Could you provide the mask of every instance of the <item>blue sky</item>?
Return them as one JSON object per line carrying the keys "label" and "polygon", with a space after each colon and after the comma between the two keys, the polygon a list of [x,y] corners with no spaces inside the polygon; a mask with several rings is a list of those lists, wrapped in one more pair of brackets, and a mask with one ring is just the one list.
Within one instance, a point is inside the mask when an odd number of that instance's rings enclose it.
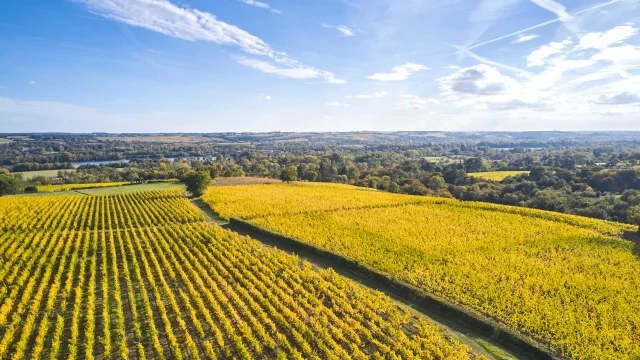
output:
{"label": "blue sky", "polygon": [[160,132],[430,130],[474,131],[479,130],[640,130],[640,1],[526,0],[264,0],[26,0],[3,2],[0,17],[0,132],[62,131],[67,132]]}

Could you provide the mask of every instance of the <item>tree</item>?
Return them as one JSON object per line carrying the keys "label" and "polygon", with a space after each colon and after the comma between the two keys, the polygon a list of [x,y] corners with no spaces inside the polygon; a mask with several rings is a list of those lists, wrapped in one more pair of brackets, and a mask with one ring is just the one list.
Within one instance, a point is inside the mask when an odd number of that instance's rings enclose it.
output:
{"label": "tree", "polygon": [[483,167],[483,160],[480,158],[469,158],[464,161],[464,166],[466,171],[469,172],[474,172],[481,171]]}
{"label": "tree", "polygon": [[637,205],[630,208],[629,207],[628,214],[628,218],[629,222],[635,225],[639,225],[639,233],[640,231],[640,205]]}
{"label": "tree", "polygon": [[316,180],[318,176],[318,173],[314,171],[307,171],[304,177],[304,179],[312,182]]}
{"label": "tree", "polygon": [[434,175],[429,179],[428,184],[429,188],[433,189],[434,190],[438,190],[446,187],[447,186],[445,181],[443,177],[439,175]]}
{"label": "tree", "polygon": [[200,171],[196,172],[192,172],[187,175],[184,180],[187,186],[187,190],[195,196],[199,197],[204,193],[211,181],[210,173],[207,171]]}
{"label": "tree", "polygon": [[282,169],[280,177],[281,180],[286,182],[288,183],[292,181],[296,181],[297,180],[298,170],[296,166],[291,165],[286,167]]}
{"label": "tree", "polygon": [[397,183],[392,181],[393,182],[390,182],[388,189],[389,192],[394,193],[398,193],[400,191],[400,187]]}
{"label": "tree", "polygon": [[4,175],[0,174],[0,196],[4,195],[22,193],[24,186],[22,179],[19,177]]}

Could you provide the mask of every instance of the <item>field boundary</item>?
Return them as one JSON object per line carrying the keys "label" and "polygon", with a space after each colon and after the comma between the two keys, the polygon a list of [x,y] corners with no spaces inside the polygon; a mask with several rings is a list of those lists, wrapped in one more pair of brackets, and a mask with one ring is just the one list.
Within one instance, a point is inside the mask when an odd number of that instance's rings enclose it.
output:
{"label": "field boundary", "polygon": [[430,317],[434,314],[470,329],[504,348],[516,353],[535,359],[557,359],[548,348],[537,342],[513,331],[482,315],[464,308],[436,295],[427,292],[392,276],[371,267],[361,262],[312,245],[304,242],[258,226],[248,221],[235,218],[230,218],[228,229],[234,231],[239,228],[251,233],[255,233],[269,237],[283,243],[292,248],[312,253],[319,256],[330,263],[334,267],[354,271],[360,275],[385,287],[391,289],[397,294],[401,294],[402,298],[406,299],[416,308]]}

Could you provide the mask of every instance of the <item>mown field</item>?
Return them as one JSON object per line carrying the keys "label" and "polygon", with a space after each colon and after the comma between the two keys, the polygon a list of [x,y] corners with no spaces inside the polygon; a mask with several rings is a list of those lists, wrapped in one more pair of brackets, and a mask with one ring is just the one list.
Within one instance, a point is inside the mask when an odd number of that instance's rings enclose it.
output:
{"label": "mown field", "polygon": [[21,174],[25,180],[31,179],[37,176],[43,176],[45,177],[54,178],[58,177],[58,173],[59,171],[68,172],[74,172],[77,170],[73,169],[66,169],[62,170],[42,170],[36,171],[20,172],[12,173],[15,174]]}
{"label": "mown field", "polygon": [[244,218],[261,227],[358,261],[501,324],[544,345],[559,357],[577,359],[633,359],[640,356],[640,262],[633,243],[617,237],[623,232],[638,229],[628,225],[536,210],[480,203],[465,203],[452,200],[362,191],[358,188],[332,188],[281,184],[210,188],[203,198],[215,211],[228,218]]}
{"label": "mown field", "polygon": [[169,359],[196,358],[273,359],[395,358],[412,359],[473,359],[478,357],[471,350],[432,325],[409,314],[385,297],[360,287],[330,271],[316,271],[308,263],[216,226],[207,224],[199,210],[182,196],[183,188],[101,196],[21,196],[0,198],[0,301],[0,358],[21,359],[92,359],[96,358]]}
{"label": "mown field", "polygon": [[494,171],[492,172],[483,172],[469,173],[469,176],[474,177],[481,178],[489,180],[501,181],[505,179],[506,177],[511,176],[516,176],[522,174],[529,174],[529,171]]}

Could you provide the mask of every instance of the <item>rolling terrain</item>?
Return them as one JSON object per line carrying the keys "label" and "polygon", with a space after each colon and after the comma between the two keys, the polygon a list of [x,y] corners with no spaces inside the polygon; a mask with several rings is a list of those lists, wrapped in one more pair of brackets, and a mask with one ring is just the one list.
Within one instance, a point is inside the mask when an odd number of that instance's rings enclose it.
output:
{"label": "rolling terrain", "polygon": [[634,329],[639,322],[640,266],[633,243],[619,238],[622,233],[635,230],[633,226],[549,212],[481,203],[466,203],[452,200],[388,194],[344,187],[330,189],[321,185],[289,185],[283,184],[210,188],[203,198],[222,217],[245,219],[255,226],[362,264],[497,323],[542,345],[560,358],[631,359],[640,355],[640,338]]}

